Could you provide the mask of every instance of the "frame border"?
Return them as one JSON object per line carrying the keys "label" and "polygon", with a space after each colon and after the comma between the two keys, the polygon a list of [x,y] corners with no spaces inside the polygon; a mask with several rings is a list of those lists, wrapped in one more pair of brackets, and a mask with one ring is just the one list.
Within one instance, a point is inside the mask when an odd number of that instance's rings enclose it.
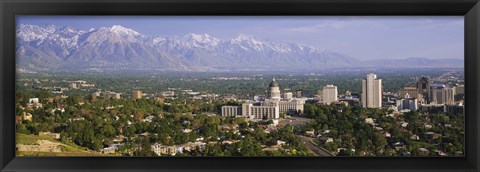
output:
{"label": "frame border", "polygon": [[[0,0],[0,66],[0,167],[0,171],[246,171],[333,171],[453,171],[473,172],[479,171],[480,157],[479,141],[480,137],[479,126],[480,95],[478,81],[480,77],[479,63],[480,51],[480,5],[479,0],[340,0],[244,0],[202,0],[104,0],[100,1],[86,0]],[[246,15],[250,16],[257,15],[406,15],[458,15],[465,16],[465,64],[466,92],[471,94],[466,94],[466,116],[465,157],[428,158],[360,157],[315,158],[295,157],[229,157],[225,158],[213,157],[173,157],[168,158],[116,157],[15,157],[15,133],[14,116],[9,114],[14,114],[15,72],[15,15]]]}

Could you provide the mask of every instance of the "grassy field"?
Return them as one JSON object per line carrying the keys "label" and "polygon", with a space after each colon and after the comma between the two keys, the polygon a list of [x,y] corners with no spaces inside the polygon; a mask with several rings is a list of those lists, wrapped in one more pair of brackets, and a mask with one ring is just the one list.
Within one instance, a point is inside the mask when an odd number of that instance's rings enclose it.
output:
{"label": "grassy field", "polygon": [[40,141],[44,140],[52,142],[59,145],[60,147],[61,152],[56,152],[28,151],[18,151],[17,149],[17,156],[119,156],[117,155],[107,155],[96,152],[83,147],[81,147],[71,142],[69,142],[65,143],[52,138],[47,136],[30,135],[18,133],[16,133],[16,143],[22,145],[38,145],[38,141]]}

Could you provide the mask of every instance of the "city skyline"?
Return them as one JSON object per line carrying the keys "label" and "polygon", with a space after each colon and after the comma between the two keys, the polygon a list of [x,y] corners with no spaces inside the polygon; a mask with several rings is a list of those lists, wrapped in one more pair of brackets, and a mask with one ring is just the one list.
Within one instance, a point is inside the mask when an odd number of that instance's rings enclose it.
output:
{"label": "city skyline", "polygon": [[392,17],[350,16],[122,16],[18,16],[16,32],[16,63],[17,75],[15,91],[16,156],[131,156],[144,157],[167,156],[357,156],[464,156],[464,123],[465,81],[463,50],[463,19],[459,16],[398,16]]}
{"label": "city skyline", "polygon": [[[78,156],[276,156],[463,156],[463,136],[456,133],[463,132],[464,90],[463,72],[456,70],[437,70],[427,75],[409,71],[382,74],[377,78],[375,73],[347,73],[340,76],[334,74],[314,75],[249,75],[224,77],[198,76],[156,77],[80,76],[76,77],[35,74],[21,74],[18,83],[16,106],[20,109],[16,114],[17,136],[17,156],[71,155]],[[431,103],[422,103],[424,86],[432,91]],[[337,86],[344,89],[339,95]]]}

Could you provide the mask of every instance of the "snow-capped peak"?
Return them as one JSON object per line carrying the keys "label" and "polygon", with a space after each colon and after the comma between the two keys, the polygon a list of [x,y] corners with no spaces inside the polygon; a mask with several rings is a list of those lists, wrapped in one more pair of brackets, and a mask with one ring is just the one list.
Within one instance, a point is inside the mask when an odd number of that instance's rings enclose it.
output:
{"label": "snow-capped peak", "polygon": [[41,27],[36,25],[26,24],[22,24],[17,27],[17,37],[25,41],[36,41],[40,40],[41,41],[45,39],[56,31],[56,27],[53,25],[49,25],[45,27]]}
{"label": "snow-capped peak", "polygon": [[117,34],[128,35],[132,35],[136,36],[141,34],[131,29],[123,27],[123,26],[118,25],[114,25],[110,28],[109,29],[110,31]]}
{"label": "snow-capped peak", "polygon": [[199,34],[192,33],[185,35],[182,39],[182,40],[194,45],[194,46],[205,47],[210,47],[218,45],[221,41],[220,39],[213,37],[205,33],[203,34]]}
{"label": "snow-capped peak", "polygon": [[241,34],[238,35],[234,38],[231,40],[235,42],[247,41],[258,40],[258,39],[251,35]]}
{"label": "snow-capped peak", "polygon": [[68,26],[64,27],[61,29],[65,32],[74,33],[78,31],[74,28],[69,26]]}
{"label": "snow-capped peak", "polygon": [[238,35],[230,41],[231,43],[235,44],[239,44],[242,49],[249,49],[244,46],[249,46],[258,51],[260,51],[264,50],[265,47],[269,47],[270,45],[266,42],[262,40],[255,38],[254,36],[242,34],[240,34]]}
{"label": "snow-capped peak", "polygon": [[197,42],[208,43],[213,43],[217,44],[220,40],[205,33],[203,34],[199,34],[191,33],[184,36],[185,41],[186,40],[192,40]]}

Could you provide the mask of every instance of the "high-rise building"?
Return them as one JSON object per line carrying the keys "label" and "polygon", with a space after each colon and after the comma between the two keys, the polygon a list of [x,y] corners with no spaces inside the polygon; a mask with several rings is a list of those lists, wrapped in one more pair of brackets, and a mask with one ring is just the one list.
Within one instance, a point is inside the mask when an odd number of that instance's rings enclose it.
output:
{"label": "high-rise building", "polygon": [[441,84],[432,84],[430,89],[431,91],[431,103],[438,104],[444,104],[446,103],[447,93],[447,89],[445,85]]}
{"label": "high-rise building", "polygon": [[456,93],[455,87],[451,88],[448,87],[442,84],[432,84],[431,87],[431,102],[437,104],[451,104],[449,105],[455,104],[455,100],[454,100]]}
{"label": "high-rise building", "polygon": [[323,103],[326,104],[330,104],[337,101],[338,99],[338,95],[337,86],[331,85],[326,85],[328,86],[324,86],[322,91]]}
{"label": "high-rise building", "polygon": [[377,78],[376,74],[371,73],[369,74],[368,74],[366,79],[362,80],[362,99],[361,99],[363,108],[364,107],[374,108],[378,108],[382,107],[382,84],[381,79],[377,79]]}
{"label": "high-rise building", "polygon": [[422,78],[418,80],[417,85],[417,93],[422,96],[418,96],[420,102],[428,104],[431,99],[431,95],[430,87],[431,89],[430,83],[427,77],[422,77]]}
{"label": "high-rise building", "polygon": [[140,90],[136,90],[132,92],[132,98],[135,99],[141,99],[142,97],[142,92]]}
{"label": "high-rise building", "polygon": [[403,88],[399,91],[399,97],[404,98],[407,94],[412,98],[417,98],[418,96],[418,91],[416,87],[412,87],[408,86]]}
{"label": "high-rise building", "polygon": [[269,93],[269,99],[276,101],[280,101],[281,98],[280,93],[279,85],[275,80],[275,78],[273,78],[273,79],[269,86],[269,90],[268,95]]}
{"label": "high-rise building", "polygon": [[446,91],[446,104],[452,105],[456,103],[455,102],[456,88],[454,87],[450,88],[447,88]]}
{"label": "high-rise building", "polygon": [[463,94],[465,94],[465,89],[464,85],[459,85],[455,86],[455,91],[456,95]]}

